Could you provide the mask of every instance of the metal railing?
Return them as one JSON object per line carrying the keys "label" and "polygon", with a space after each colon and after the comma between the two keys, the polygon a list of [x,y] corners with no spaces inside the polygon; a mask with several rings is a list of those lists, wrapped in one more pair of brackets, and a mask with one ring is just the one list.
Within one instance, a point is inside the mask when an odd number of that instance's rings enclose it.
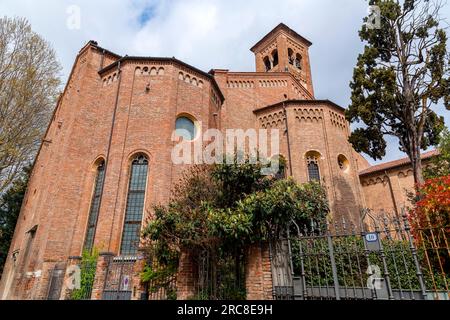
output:
{"label": "metal railing", "polygon": [[365,211],[358,226],[344,220],[319,226],[313,223],[309,226],[297,226],[294,221],[287,230],[284,238],[270,243],[274,299],[379,299],[402,300],[450,300],[450,256],[448,236],[449,226],[439,225],[417,226],[413,230],[406,210],[401,217],[381,215],[373,215],[370,211]]}

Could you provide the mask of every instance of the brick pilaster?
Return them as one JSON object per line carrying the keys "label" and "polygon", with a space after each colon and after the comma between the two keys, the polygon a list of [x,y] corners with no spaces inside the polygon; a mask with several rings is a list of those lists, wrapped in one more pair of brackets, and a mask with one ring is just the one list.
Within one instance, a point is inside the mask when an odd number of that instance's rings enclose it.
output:
{"label": "brick pilaster", "polygon": [[177,279],[177,300],[186,300],[191,298],[196,295],[196,287],[198,275],[197,267],[193,258],[193,252],[188,249],[183,249],[180,256],[179,265]]}
{"label": "brick pilaster", "polygon": [[102,298],[105,283],[107,275],[109,265],[111,262],[114,255],[115,254],[107,252],[108,253],[100,253],[97,261],[96,272],[93,287],[91,298],[93,300],[101,300]]}
{"label": "brick pilaster", "polygon": [[139,251],[137,260],[134,265],[133,269],[132,282],[132,300],[142,300],[146,292],[145,287],[145,286],[141,281],[141,273],[143,272],[145,265],[145,261],[144,256],[142,251]]}
{"label": "brick pilaster", "polygon": [[246,274],[245,276],[246,282],[247,300],[273,300],[272,291],[272,282],[271,265],[269,252],[269,248],[267,244],[254,244],[248,247],[246,257]]}

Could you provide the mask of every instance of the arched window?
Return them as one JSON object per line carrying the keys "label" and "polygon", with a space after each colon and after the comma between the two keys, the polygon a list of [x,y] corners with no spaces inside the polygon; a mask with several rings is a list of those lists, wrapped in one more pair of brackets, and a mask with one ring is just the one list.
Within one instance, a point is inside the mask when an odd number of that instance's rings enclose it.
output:
{"label": "arched window", "polygon": [[290,48],[288,48],[288,58],[289,64],[293,65],[294,63],[294,59],[295,59],[293,50]]}
{"label": "arched window", "polygon": [[297,69],[302,69],[302,57],[301,55],[297,53],[295,59],[295,67],[299,68]]}
{"label": "arched window", "polygon": [[195,139],[197,135],[197,129],[195,124],[193,120],[186,116],[181,116],[176,119],[176,135],[184,138],[184,140],[191,141]]}
{"label": "arched window", "polygon": [[321,177],[320,179],[319,159],[319,154],[315,152],[308,152],[306,160],[307,160],[307,164],[308,174],[309,181],[315,181],[320,182]]}
{"label": "arched window", "polygon": [[269,57],[266,56],[263,61],[264,61],[264,63],[266,71],[269,71],[271,68],[271,63]]}
{"label": "arched window", "polygon": [[277,66],[279,61],[278,56],[278,51],[276,50],[275,49],[272,53],[272,55],[273,67]]}
{"label": "arched window", "polygon": [[122,255],[135,255],[139,246],[141,226],[143,214],[144,202],[148,169],[148,159],[143,155],[139,155],[134,158],[132,162],[127,201],[120,253]]}
{"label": "arched window", "polygon": [[102,193],[103,186],[105,173],[105,162],[101,161],[97,168],[97,171],[95,183],[94,190],[91,202],[90,210],[88,220],[88,225],[84,245],[84,250],[91,251],[93,246],[95,233],[98,217],[100,206],[100,201]]}

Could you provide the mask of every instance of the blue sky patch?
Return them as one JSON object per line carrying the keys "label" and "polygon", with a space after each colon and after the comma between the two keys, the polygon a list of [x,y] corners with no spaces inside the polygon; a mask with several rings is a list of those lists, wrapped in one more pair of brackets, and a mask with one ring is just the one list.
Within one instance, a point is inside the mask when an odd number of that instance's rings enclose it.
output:
{"label": "blue sky patch", "polygon": [[145,25],[147,22],[153,18],[155,14],[154,8],[153,6],[149,6],[145,8],[144,9],[139,16],[138,21],[141,26]]}

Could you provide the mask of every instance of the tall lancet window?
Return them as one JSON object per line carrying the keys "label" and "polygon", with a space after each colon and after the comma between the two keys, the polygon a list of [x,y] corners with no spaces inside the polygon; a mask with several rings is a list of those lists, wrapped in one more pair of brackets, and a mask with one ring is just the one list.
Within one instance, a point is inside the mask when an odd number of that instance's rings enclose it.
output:
{"label": "tall lancet window", "polygon": [[142,222],[146,185],[148,169],[148,160],[144,155],[139,155],[132,160],[131,172],[128,193],[124,224],[120,252],[121,255],[135,255],[139,246],[141,226]]}
{"label": "tall lancet window", "polygon": [[88,220],[88,225],[84,245],[84,250],[91,251],[93,246],[98,217],[100,206],[100,201],[102,193],[103,186],[105,173],[105,162],[101,161],[97,168],[97,173],[96,177],[94,190],[92,198],[91,203]]}
{"label": "tall lancet window", "polygon": [[309,181],[315,181],[320,182],[320,177],[319,160],[319,156],[312,152],[307,155],[307,163],[308,175]]}

